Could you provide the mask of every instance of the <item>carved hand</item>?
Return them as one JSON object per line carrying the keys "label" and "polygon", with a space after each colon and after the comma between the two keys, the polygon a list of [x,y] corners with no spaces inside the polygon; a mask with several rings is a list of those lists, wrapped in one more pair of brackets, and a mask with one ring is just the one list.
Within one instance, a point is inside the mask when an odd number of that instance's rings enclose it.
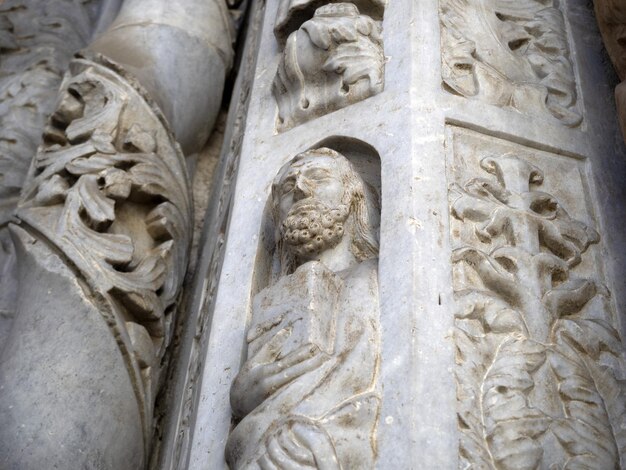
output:
{"label": "carved hand", "polygon": [[258,460],[259,467],[263,470],[293,470],[300,469],[339,470],[340,468],[332,440],[325,430],[312,421],[300,419],[292,419],[280,426],[266,441],[266,451]]}
{"label": "carved hand", "polygon": [[245,363],[236,378],[231,389],[230,400],[234,415],[238,417],[244,417],[277,390],[298,377],[317,368],[330,357],[324,353],[317,346],[308,344],[302,346],[283,357],[279,359],[281,347],[289,336],[290,330],[284,329],[279,332],[266,344],[262,347],[256,355]]}

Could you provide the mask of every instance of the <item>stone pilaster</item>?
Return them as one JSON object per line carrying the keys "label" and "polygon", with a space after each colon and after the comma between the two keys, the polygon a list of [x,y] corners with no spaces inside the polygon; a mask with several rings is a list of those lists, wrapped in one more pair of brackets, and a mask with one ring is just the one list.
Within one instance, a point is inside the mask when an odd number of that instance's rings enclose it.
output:
{"label": "stone pilaster", "polygon": [[[329,3],[284,1],[266,8],[247,120],[217,292],[210,302],[201,386],[193,421],[189,468],[225,468],[224,449],[233,424],[240,426],[264,411],[247,409],[237,387],[253,366],[255,352],[250,350],[260,295],[281,283],[279,232],[272,221],[272,180],[293,156],[331,150],[344,155],[380,197],[379,289],[381,354],[379,378],[382,386],[379,421],[372,439],[376,448],[375,468],[540,468],[571,463],[621,467],[624,453],[624,261],[626,212],[619,202],[624,196],[625,155],[610,102],[612,90],[602,62],[598,31],[587,2],[429,0],[424,2],[396,1],[382,6],[377,2]],[[267,440],[269,450],[237,466],[291,461],[300,447],[307,463],[319,448],[292,427],[288,438],[277,430],[277,446]],[[260,394],[269,402],[296,384],[316,388],[302,378],[316,368],[302,366],[307,371]],[[338,444],[313,466],[330,468],[341,460]],[[293,359],[277,355],[262,363],[279,368]],[[382,48],[384,72],[374,65],[374,46]],[[266,403],[251,391],[251,403]],[[238,451],[230,439],[229,460]],[[373,24],[380,39],[372,40]]]}

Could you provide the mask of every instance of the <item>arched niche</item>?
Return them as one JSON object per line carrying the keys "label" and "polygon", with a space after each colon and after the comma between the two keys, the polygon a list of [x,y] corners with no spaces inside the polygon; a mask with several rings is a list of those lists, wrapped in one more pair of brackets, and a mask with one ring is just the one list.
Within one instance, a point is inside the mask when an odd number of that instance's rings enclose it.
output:
{"label": "arched niche", "polygon": [[[371,145],[359,139],[345,136],[330,136],[301,151],[306,151],[325,147],[334,150],[343,155],[349,160],[366,184],[369,190],[376,200],[378,213],[380,214],[381,200],[380,156],[377,150]],[[263,221],[259,238],[259,245],[255,264],[254,277],[251,294],[251,298],[274,281],[278,273],[277,261],[274,257],[276,230],[271,210],[271,198],[269,194],[264,208]],[[287,161],[296,156],[299,152],[292,155]],[[272,181],[275,175],[271,175]]]}

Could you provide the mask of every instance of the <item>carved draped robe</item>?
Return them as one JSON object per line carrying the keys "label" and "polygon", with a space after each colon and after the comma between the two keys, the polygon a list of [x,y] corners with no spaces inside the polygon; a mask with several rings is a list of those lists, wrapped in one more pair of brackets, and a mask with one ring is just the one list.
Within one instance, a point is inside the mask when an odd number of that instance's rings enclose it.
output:
{"label": "carved draped robe", "polygon": [[[334,350],[329,359],[316,368],[296,378],[274,392],[239,422],[229,437],[226,450],[227,459],[231,469],[259,469],[257,461],[266,451],[265,446],[268,438],[291,421],[300,419],[314,423],[331,438],[340,468],[373,468],[376,451],[375,432],[379,414],[380,392],[378,382],[380,354],[380,338],[377,269],[377,260],[372,259],[363,262],[355,267],[337,274],[343,279],[343,285],[338,295],[336,331]],[[297,269],[306,269],[306,264]],[[254,355],[247,360],[254,361]]]}

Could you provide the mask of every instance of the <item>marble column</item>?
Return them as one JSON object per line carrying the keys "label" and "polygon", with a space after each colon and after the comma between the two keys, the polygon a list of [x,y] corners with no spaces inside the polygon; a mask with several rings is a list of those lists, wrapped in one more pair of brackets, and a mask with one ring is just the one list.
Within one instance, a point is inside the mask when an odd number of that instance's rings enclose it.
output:
{"label": "marble column", "polygon": [[0,350],[5,343],[15,311],[15,297],[17,270],[14,247],[9,235],[8,224],[14,212],[33,156],[42,139],[42,133],[47,118],[53,111],[59,86],[73,54],[88,44],[96,31],[109,25],[119,8],[120,0],[93,1],[77,3],[71,0],[56,0],[45,2],[35,2],[27,0],[11,0],[3,3],[0,8],[3,59],[0,65],[0,176]]}
{"label": "marble column", "polygon": [[0,360],[0,465],[4,468],[96,468],[139,469],[148,461],[153,431],[152,412],[162,379],[162,364],[171,336],[188,259],[192,206],[185,156],[199,150],[210,132],[221,103],[225,77],[232,60],[232,28],[226,5],[220,1],[193,1],[127,0],[113,23],[71,61],[29,172],[10,231],[17,248],[18,284],[15,294],[17,315]]}

